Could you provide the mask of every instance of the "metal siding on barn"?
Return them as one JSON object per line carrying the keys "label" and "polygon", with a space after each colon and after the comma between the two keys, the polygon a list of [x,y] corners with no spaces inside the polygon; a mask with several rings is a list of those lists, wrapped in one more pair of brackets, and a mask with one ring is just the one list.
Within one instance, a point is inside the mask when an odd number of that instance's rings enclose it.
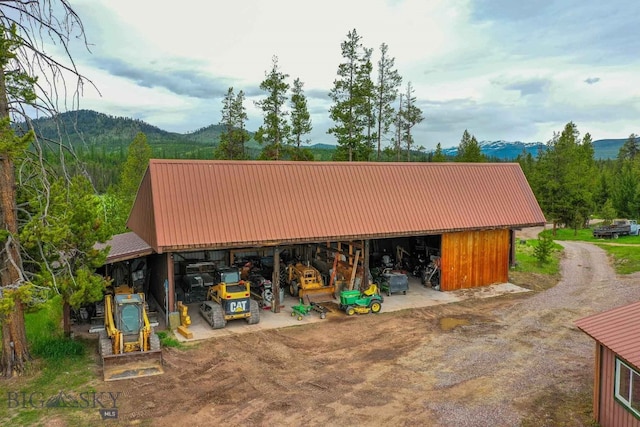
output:
{"label": "metal siding on barn", "polygon": [[599,403],[599,418],[598,422],[601,427],[640,427],[640,421],[630,412],[614,399],[615,375],[615,366],[616,354],[603,345],[601,369],[600,387],[599,392],[600,396]]}
{"label": "metal siding on barn", "polygon": [[156,228],[156,223],[155,218],[156,214],[153,208],[154,204],[151,180],[151,169],[148,168],[140,184],[137,195],[126,225],[131,230],[153,248],[157,251],[158,246]]}
{"label": "metal siding on barn", "polygon": [[441,251],[442,255],[441,264],[441,290],[446,291],[470,288],[492,284],[508,282],[508,271],[510,238],[509,229],[472,231],[453,233],[447,233],[442,235]]}

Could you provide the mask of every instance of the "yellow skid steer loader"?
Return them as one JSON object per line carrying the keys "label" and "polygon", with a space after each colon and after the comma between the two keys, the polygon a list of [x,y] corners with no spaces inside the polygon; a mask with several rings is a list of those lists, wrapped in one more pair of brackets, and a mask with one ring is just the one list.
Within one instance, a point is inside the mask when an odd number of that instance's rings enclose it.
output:
{"label": "yellow skid steer loader", "polygon": [[141,293],[126,292],[105,296],[105,330],[100,332],[99,349],[102,359],[104,380],[109,381],[155,375],[164,373],[162,354],[159,337],[153,330],[149,321],[145,301],[145,295]]}

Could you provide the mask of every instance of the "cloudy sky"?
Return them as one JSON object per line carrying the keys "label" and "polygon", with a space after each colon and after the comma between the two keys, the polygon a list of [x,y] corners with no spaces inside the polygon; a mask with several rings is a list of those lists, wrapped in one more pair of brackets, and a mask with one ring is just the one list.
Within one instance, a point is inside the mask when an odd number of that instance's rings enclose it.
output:
{"label": "cloudy sky", "polygon": [[256,130],[262,123],[262,114],[253,103],[266,95],[259,88],[276,55],[282,72],[303,82],[314,129],[309,137],[313,143],[335,143],[326,130],[332,126],[328,112],[331,103],[328,96],[342,59],[340,46],[350,30],[356,29],[366,47],[374,48],[374,63],[378,61],[380,44],[386,43],[403,80],[403,89],[410,81],[425,119],[413,129],[417,144],[432,150],[439,141],[443,147],[457,146],[465,128],[479,140],[547,141],[572,120],[583,135],[589,131],[593,139],[624,138],[640,131],[640,32],[637,25],[640,3],[636,0],[524,0],[326,0],[320,1],[280,0],[241,0],[237,1],[193,0],[180,3],[158,0],[74,0],[70,2],[82,19],[90,46],[90,53],[76,45],[73,52],[80,69],[101,91],[85,88],[80,107],[113,115],[140,119],[168,131],[186,133],[219,122],[223,97],[230,86],[246,93],[247,129]]}

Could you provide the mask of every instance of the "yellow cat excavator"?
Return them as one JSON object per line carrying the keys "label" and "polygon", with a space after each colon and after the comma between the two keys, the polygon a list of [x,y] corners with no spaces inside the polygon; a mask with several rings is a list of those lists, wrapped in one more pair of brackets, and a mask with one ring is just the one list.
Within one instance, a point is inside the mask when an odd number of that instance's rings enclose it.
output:
{"label": "yellow cat excavator", "polygon": [[159,337],[153,330],[148,318],[144,293],[134,293],[132,288],[125,287],[117,288],[113,295],[109,294],[105,295],[104,330],[100,332],[99,349],[102,359],[104,380],[109,381],[155,375],[164,373],[162,354]]}

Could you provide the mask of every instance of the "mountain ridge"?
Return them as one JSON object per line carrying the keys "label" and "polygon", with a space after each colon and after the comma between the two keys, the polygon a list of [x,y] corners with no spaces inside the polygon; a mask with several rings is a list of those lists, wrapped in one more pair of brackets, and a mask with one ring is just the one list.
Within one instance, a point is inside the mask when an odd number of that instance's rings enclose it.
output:
{"label": "mountain ridge", "polygon": [[[148,143],[157,149],[169,146],[176,152],[182,148],[190,150],[206,147],[211,148],[216,145],[224,129],[222,125],[214,124],[186,133],[169,132],[141,120],[120,116],[109,115],[92,110],[82,109],[58,114],[57,119],[45,117],[32,120],[37,133],[47,138],[56,139],[59,132],[65,142],[90,146],[100,146],[104,149],[121,149],[128,146],[138,133],[142,132],[146,135]],[[482,153],[491,158],[502,160],[514,160],[524,152],[536,157],[540,149],[545,149],[547,144],[540,142],[530,142],[498,140],[496,141],[483,141],[479,143]],[[593,142],[595,159],[606,159],[617,158],[619,149],[628,138],[597,140]],[[307,147],[316,150],[334,150],[336,145],[325,143],[315,143]],[[456,156],[457,146],[442,148],[443,153],[448,156]],[[252,139],[247,145],[253,150],[259,150],[259,145]],[[250,132],[251,137],[255,132]]]}

